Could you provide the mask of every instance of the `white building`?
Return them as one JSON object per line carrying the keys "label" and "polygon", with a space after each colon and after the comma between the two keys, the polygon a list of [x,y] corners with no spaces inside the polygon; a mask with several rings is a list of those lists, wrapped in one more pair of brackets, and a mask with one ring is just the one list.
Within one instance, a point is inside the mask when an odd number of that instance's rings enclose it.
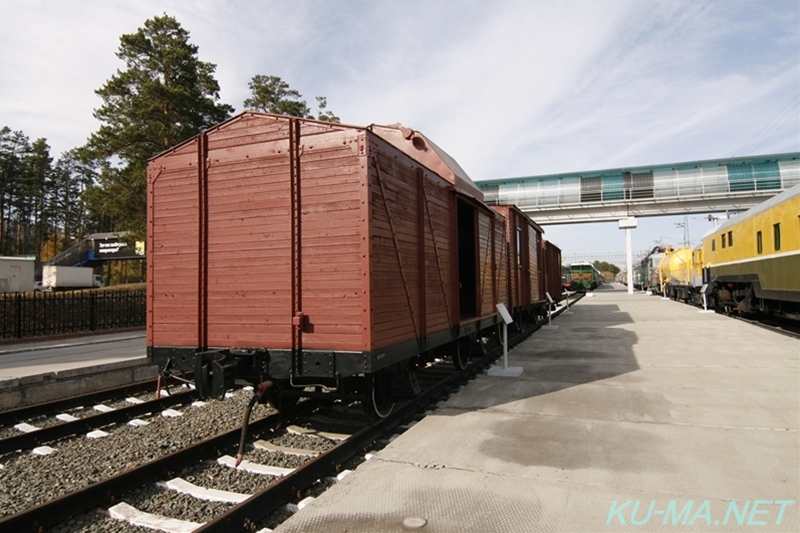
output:
{"label": "white building", "polygon": [[7,292],[32,292],[34,289],[34,268],[35,258],[11,257],[0,257],[0,293]]}

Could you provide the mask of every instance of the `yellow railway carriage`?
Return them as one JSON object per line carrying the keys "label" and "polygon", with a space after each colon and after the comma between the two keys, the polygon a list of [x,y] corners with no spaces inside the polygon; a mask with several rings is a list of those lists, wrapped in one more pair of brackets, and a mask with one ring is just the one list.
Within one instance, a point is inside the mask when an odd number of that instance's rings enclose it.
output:
{"label": "yellow railway carriage", "polygon": [[704,238],[701,252],[704,263],[704,280],[708,285],[707,292],[717,307],[727,310],[734,309],[743,313],[762,312],[800,319],[800,185],[797,185],[721,225]]}

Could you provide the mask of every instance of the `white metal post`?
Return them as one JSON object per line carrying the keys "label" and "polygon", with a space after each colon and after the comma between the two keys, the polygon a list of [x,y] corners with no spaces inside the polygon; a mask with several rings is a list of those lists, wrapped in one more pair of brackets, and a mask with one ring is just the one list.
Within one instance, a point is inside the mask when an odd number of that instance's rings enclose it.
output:
{"label": "white metal post", "polygon": [[508,341],[507,330],[508,325],[514,321],[503,303],[498,303],[496,307],[501,316],[503,323],[502,329],[503,357],[503,367],[501,368],[497,365],[493,365],[487,372],[489,376],[512,377],[519,377],[522,373],[523,367],[508,367],[508,348],[507,339]]}
{"label": "white metal post", "polygon": [[566,315],[570,315],[574,314],[569,310],[569,293],[566,289],[564,292],[566,304],[566,310],[561,314]]}
{"label": "white metal post", "polygon": [[626,228],[626,255],[627,277],[627,282],[628,294],[633,294],[633,276],[632,267],[633,269],[632,260],[632,247],[631,232],[631,228]]}
{"label": "white metal post", "polygon": [[546,330],[555,330],[559,328],[559,326],[553,326],[551,322],[552,306],[554,302],[552,298],[549,294],[549,292],[545,293],[547,299],[548,305],[548,325],[541,328],[541,329]]}
{"label": "white metal post", "polygon": [[502,325],[503,335],[503,351],[504,361],[503,366],[504,370],[508,370],[508,357],[507,334],[507,330],[508,326],[504,321]]}

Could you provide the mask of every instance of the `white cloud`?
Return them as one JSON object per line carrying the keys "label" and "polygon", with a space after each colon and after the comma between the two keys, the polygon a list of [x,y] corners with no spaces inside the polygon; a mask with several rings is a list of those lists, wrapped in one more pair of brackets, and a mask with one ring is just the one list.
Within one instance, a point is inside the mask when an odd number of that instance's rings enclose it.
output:
{"label": "white cloud", "polygon": [[[330,108],[346,122],[358,124],[401,122],[424,132],[456,158],[475,180],[724,157],[744,146],[800,92],[800,5],[794,0],[766,0],[759,2],[720,2],[680,0],[462,1],[458,2],[402,1],[217,1],[29,0],[0,2],[0,125],[51,141],[54,155],[80,144],[98,127],[91,113],[101,103],[94,93],[123,64],[114,56],[122,33],[133,33],[147,19],[165,12],[176,17],[189,32],[202,60],[216,63],[222,99],[239,110],[248,94],[247,81],[255,74],[278,74],[312,104],[316,95],[327,95]],[[757,147],[759,153],[800,151],[800,120],[789,114],[781,129]]]}

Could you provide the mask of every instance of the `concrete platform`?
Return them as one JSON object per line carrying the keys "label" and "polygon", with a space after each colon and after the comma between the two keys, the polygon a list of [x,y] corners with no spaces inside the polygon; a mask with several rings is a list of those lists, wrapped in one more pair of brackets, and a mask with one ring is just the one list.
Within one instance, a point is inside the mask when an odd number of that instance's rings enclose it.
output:
{"label": "concrete platform", "polygon": [[275,530],[279,532],[402,532],[404,518],[424,518],[423,532],[634,531],[800,531],[800,345],[799,341],[717,315],[699,314],[694,307],[640,293],[629,296],[621,286],[599,290],[574,306],[574,314],[557,318],[558,330],[540,331],[509,353],[509,364],[525,369],[519,378],[479,376],[433,414],[411,428],[351,474]]}
{"label": "concrete platform", "polygon": [[44,402],[153,378],[157,377],[157,368],[147,364],[144,331],[100,334],[64,340],[24,343],[0,346],[0,411],[36,403]]}

